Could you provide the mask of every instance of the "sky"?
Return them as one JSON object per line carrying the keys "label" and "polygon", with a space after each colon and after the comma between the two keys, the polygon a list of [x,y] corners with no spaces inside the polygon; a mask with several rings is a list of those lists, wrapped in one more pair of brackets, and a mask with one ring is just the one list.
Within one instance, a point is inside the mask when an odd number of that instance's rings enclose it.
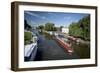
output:
{"label": "sky", "polygon": [[36,11],[24,11],[24,19],[27,20],[27,23],[32,26],[44,25],[49,22],[52,23],[54,23],[56,27],[58,27],[62,26],[67,27],[73,22],[77,22],[85,16],[88,16],[88,14],[78,13],[69,13],[65,12],[67,13],[61,12],[50,12]]}

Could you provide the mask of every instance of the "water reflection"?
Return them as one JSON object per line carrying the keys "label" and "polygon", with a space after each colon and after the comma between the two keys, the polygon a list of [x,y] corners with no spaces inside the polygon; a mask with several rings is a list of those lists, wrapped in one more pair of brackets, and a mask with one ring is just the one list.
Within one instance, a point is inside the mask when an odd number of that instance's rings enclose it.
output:
{"label": "water reflection", "polygon": [[[89,44],[83,43],[81,43],[70,40],[66,38],[66,39],[63,40],[68,44],[66,45],[69,45],[74,51],[73,52],[77,54],[79,57],[80,58],[90,58],[90,44],[88,43]],[[53,39],[53,36],[50,35],[46,33],[44,33],[42,34],[46,36],[44,37],[49,40]],[[63,38],[65,37],[60,35],[61,38]],[[72,53],[69,53],[69,55],[72,55]]]}
{"label": "water reflection", "polygon": [[54,36],[47,33],[43,33],[39,32],[38,37],[39,37],[38,50],[37,55],[35,61],[51,60],[56,60],[71,59],[77,59],[90,58],[90,45],[89,44],[77,43],[74,41],[67,39],[64,41],[67,43],[71,46],[71,49],[72,47],[74,51],[72,53],[68,52],[66,51],[68,50],[63,49],[65,48],[61,46],[54,38]]}
{"label": "water reflection", "polygon": [[90,58],[90,44],[85,44],[81,43],[77,44],[74,42],[73,44],[72,42],[72,47],[73,47],[75,52],[81,57],[79,58]]}

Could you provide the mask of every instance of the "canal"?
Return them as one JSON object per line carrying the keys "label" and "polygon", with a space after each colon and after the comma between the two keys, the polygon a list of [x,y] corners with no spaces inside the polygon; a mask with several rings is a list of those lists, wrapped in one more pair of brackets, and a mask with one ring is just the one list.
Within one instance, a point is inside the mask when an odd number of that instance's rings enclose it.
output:
{"label": "canal", "polygon": [[38,43],[38,47],[36,57],[34,61],[42,61],[53,60],[57,60],[72,59],[76,59],[89,58],[90,56],[90,52],[89,45],[83,44],[76,44],[75,42],[71,42],[72,44],[73,49],[74,47],[74,52],[71,54],[68,53],[66,49],[61,46],[57,41],[55,41],[53,37],[46,33],[39,33],[38,36],[39,40]]}

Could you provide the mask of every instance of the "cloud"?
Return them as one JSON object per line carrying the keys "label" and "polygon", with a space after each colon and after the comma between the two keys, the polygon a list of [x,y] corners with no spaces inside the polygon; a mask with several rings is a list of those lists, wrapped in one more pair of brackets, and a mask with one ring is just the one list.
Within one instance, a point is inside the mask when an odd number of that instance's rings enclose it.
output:
{"label": "cloud", "polygon": [[32,16],[35,16],[36,17],[44,20],[48,20],[49,22],[49,19],[47,17],[36,14],[37,13],[29,12],[28,11],[24,13],[28,14]]}
{"label": "cloud", "polygon": [[28,22],[27,20],[28,24],[33,25],[34,24],[38,24],[36,22],[32,20],[28,20]]}
{"label": "cloud", "polygon": [[40,18],[40,16],[34,13],[30,12],[26,11],[28,12],[25,12],[25,13],[30,15],[33,16]]}
{"label": "cloud", "polygon": [[48,14],[54,17],[57,17],[58,15],[54,13],[49,13],[48,11]]}
{"label": "cloud", "polygon": [[71,16],[67,16],[63,18],[65,19],[63,20],[71,20]]}
{"label": "cloud", "polygon": [[31,24],[36,24],[36,22],[32,20],[31,21],[30,20]]}

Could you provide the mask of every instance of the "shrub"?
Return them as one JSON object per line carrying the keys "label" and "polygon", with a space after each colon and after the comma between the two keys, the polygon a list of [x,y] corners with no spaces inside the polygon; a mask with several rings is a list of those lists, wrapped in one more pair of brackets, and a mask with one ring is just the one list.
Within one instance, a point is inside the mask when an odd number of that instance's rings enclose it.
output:
{"label": "shrub", "polygon": [[32,33],[28,32],[24,32],[24,44],[28,44],[29,42],[32,38]]}

